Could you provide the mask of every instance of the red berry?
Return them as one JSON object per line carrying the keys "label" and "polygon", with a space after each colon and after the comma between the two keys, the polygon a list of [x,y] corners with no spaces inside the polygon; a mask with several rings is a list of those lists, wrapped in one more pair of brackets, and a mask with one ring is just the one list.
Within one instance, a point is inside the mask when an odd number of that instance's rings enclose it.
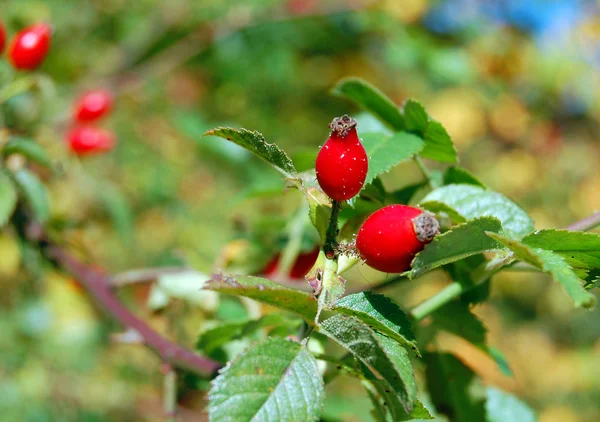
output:
{"label": "red berry", "polygon": [[74,110],[74,119],[81,122],[90,122],[101,118],[109,113],[113,106],[113,99],[111,94],[105,90],[92,90],[79,97],[75,103]]}
{"label": "red berry", "polygon": [[6,32],[4,27],[2,23],[0,21],[0,53],[1,55],[3,51],[5,46],[6,38]]}
{"label": "red berry", "polygon": [[316,160],[316,173],[319,184],[324,192],[331,198],[338,201],[348,200],[353,197],[362,189],[368,170],[368,161],[366,152],[360,141],[356,129],[356,121],[345,114],[342,118],[335,118],[330,125],[331,133],[327,141],[320,150]]}
{"label": "red berry", "polygon": [[79,155],[87,155],[109,151],[113,148],[116,142],[116,138],[112,132],[102,129],[90,126],[80,126],[72,129],[67,135],[67,139],[70,149],[75,153]]}
{"label": "red berry", "polygon": [[39,24],[28,27],[17,33],[12,42],[9,48],[8,55],[11,62],[16,69],[25,70],[32,70],[40,66],[46,56],[50,46],[51,27],[46,24]]}
{"label": "red berry", "polygon": [[378,210],[368,217],[359,230],[356,239],[356,247],[361,256],[369,266],[382,272],[399,273],[409,270],[414,257],[426,244],[430,242],[439,231],[439,225],[436,219],[430,213],[424,212],[420,209],[403,205],[390,205]]}
{"label": "red berry", "polygon": [[[289,278],[293,280],[298,279],[303,279],[306,274],[310,271],[318,257],[320,249],[317,247],[312,250],[298,255],[290,271]],[[264,275],[269,276],[275,274],[278,264],[279,264],[280,254],[278,254],[270,260],[262,272]]]}

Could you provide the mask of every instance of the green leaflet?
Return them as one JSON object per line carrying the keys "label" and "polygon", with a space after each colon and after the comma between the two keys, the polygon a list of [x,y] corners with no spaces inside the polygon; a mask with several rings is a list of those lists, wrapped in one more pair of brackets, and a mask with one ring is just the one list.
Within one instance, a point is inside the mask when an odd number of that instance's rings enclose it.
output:
{"label": "green leaflet", "polygon": [[405,412],[409,413],[413,410],[416,397],[416,386],[412,367],[408,356],[408,352],[395,341],[387,337],[377,334],[356,317],[346,316],[337,314],[326,319],[318,326],[319,331],[336,341],[341,346],[351,352],[358,361],[368,369],[365,373],[368,379],[374,379],[382,381],[388,386],[388,390],[394,391]]}
{"label": "green leaflet", "polygon": [[412,263],[412,269],[409,277],[414,279],[431,270],[455,261],[490,250],[503,248],[503,245],[487,236],[485,232],[492,232],[497,233],[501,231],[502,227],[500,222],[497,218],[491,217],[481,217],[454,227],[449,231],[440,235],[436,236],[432,242],[425,246],[423,250],[416,255]]}
{"label": "green leaflet", "polygon": [[496,233],[487,232],[489,236],[503,244],[514,252],[517,257],[537,267],[551,276],[556,281],[562,285],[564,289],[572,298],[577,307],[592,308],[596,301],[595,296],[584,289],[582,280],[580,280],[564,258],[558,254],[551,251],[538,248],[533,248],[517,240],[511,239]]}
{"label": "green leaflet", "polygon": [[370,326],[373,329],[397,341],[404,346],[412,349],[418,353],[414,334],[412,330],[412,325],[408,317],[399,306],[386,296],[370,292],[362,292],[343,297],[336,303],[335,310],[346,315],[354,316]]}
{"label": "green leaflet", "polygon": [[243,296],[298,314],[309,323],[313,323],[317,312],[317,301],[313,295],[302,291],[288,288],[275,283],[267,279],[253,276],[216,274],[205,284],[204,288],[226,294]]}
{"label": "green leaflet", "polygon": [[208,411],[210,420],[214,422],[224,421],[231,422],[270,421],[309,422],[318,420],[324,398],[323,381],[318,371],[316,360],[306,349],[298,343],[279,338],[270,338],[249,348],[223,369],[218,377],[211,382]]}
{"label": "green leaflet", "polygon": [[263,135],[256,131],[250,131],[246,129],[238,129],[219,127],[208,131],[202,136],[218,136],[234,143],[248,150],[270,164],[287,177],[293,177],[297,172],[291,160],[285,152],[276,145],[267,143]]}
{"label": "green leaflet", "polygon": [[484,189],[477,186],[465,184],[451,184],[437,189],[428,194],[420,203],[424,208],[428,208],[427,203],[431,201],[442,203],[449,207],[468,220],[480,217],[489,216],[498,218],[501,222],[504,230],[510,237],[520,238],[533,231],[533,221],[520,207],[500,193]]}
{"label": "green leaflet", "polygon": [[377,176],[388,171],[401,162],[409,159],[423,149],[424,143],[418,136],[405,132],[399,132],[390,136],[378,133],[367,133],[361,134],[361,139],[369,160],[369,167],[365,183],[367,184],[374,180]]}

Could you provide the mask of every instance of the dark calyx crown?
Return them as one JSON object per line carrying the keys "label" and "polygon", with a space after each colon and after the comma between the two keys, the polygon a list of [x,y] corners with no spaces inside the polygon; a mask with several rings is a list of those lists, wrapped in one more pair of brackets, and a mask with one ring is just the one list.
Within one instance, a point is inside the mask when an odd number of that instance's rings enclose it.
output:
{"label": "dark calyx crown", "polygon": [[332,132],[336,134],[341,137],[345,137],[349,131],[357,126],[357,121],[347,115],[343,115],[342,117],[338,117],[333,119],[329,126]]}

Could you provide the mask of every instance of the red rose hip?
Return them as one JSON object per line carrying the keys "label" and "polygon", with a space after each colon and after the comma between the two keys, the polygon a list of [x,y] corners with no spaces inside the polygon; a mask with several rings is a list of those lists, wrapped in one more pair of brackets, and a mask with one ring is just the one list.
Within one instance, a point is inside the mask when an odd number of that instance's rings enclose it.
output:
{"label": "red rose hip", "polygon": [[368,161],[366,152],[360,141],[356,129],[357,121],[345,115],[334,119],[330,125],[331,133],[327,141],[320,150],[316,160],[316,173],[319,184],[324,192],[333,200],[340,201],[351,199],[362,189],[368,170]]}
{"label": "red rose hip", "polygon": [[92,90],[79,97],[75,103],[74,110],[74,119],[81,122],[89,122],[97,120],[105,116],[112,110],[113,104],[113,97],[107,90]]}
{"label": "red rose hip", "polygon": [[51,29],[49,25],[45,24],[37,24],[24,29],[18,33],[12,41],[8,53],[8,57],[15,68],[21,70],[33,70],[40,66],[44,60],[50,47],[50,43]]}
{"label": "red rose hip", "polygon": [[0,53],[1,55],[3,51],[5,46],[6,38],[6,32],[4,27],[2,23],[0,21]]}
{"label": "red rose hip", "polygon": [[88,155],[100,153],[108,151],[112,149],[116,142],[116,138],[112,132],[99,128],[88,126],[74,127],[67,135],[67,140],[71,151],[79,155]]}
{"label": "red rose hip", "polygon": [[[304,276],[311,270],[319,254],[320,248],[316,246],[314,249],[308,252],[304,252],[299,254],[294,262],[289,274],[289,278],[293,280],[304,280]],[[270,260],[262,271],[263,275],[270,276],[275,275],[280,259],[280,254],[278,254]]]}
{"label": "red rose hip", "polygon": [[356,239],[356,246],[361,257],[369,266],[382,272],[399,273],[409,270],[414,257],[426,244],[430,242],[439,231],[439,224],[433,215],[420,209],[404,205],[391,205],[380,209],[368,217],[359,230]]}

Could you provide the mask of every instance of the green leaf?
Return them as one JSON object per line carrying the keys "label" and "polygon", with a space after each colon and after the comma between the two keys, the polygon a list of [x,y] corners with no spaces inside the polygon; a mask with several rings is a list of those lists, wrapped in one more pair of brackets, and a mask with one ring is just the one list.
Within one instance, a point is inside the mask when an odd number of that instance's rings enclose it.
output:
{"label": "green leaf", "polygon": [[431,119],[423,136],[425,141],[425,146],[420,155],[423,157],[438,161],[444,163],[456,163],[458,160],[457,152],[451,139],[445,128],[438,122]]}
{"label": "green leaf", "polygon": [[487,398],[485,407],[486,413],[486,422],[536,422],[537,418],[535,412],[526,404],[514,396],[498,389],[493,387],[488,387],[486,391]]}
{"label": "green leaf", "polygon": [[578,268],[587,269],[600,268],[600,235],[593,233],[554,229],[547,229],[534,232],[523,238],[522,242],[530,247],[550,250],[562,256],[572,266]]}
{"label": "green leaf", "polygon": [[460,214],[455,210],[446,204],[442,202],[436,201],[427,201],[427,202],[420,204],[419,207],[427,210],[439,216],[447,215],[454,224],[461,224],[467,222],[467,219]]}
{"label": "green leaf", "polygon": [[501,231],[502,227],[500,222],[497,218],[491,217],[482,217],[467,222],[461,225],[455,226],[451,230],[436,236],[431,243],[427,244],[423,250],[417,254],[412,262],[412,270],[409,276],[414,279],[431,270],[455,261],[490,250],[497,249],[501,249],[503,245],[486,236],[486,232],[492,232],[497,233]]}
{"label": "green leaf", "polygon": [[361,138],[369,159],[369,167],[366,179],[365,184],[369,183],[379,175],[386,172],[399,163],[412,157],[420,151],[423,147],[424,143],[418,136],[405,132],[399,132],[390,136],[377,133],[369,133],[361,134]]}
{"label": "green leaf", "polygon": [[409,414],[414,407],[414,403],[416,396],[416,386],[412,366],[408,357],[407,351],[394,340],[377,334],[356,317],[339,315],[337,314],[324,320],[319,327],[319,331],[334,340],[344,348],[351,352],[356,359],[369,369],[368,377],[383,381],[395,392],[405,411]]}
{"label": "green leaf", "polygon": [[252,276],[215,274],[206,284],[203,288],[226,294],[244,296],[297,314],[310,323],[314,321],[317,311],[317,301],[313,295],[302,291],[288,288],[275,283],[268,279]]}
{"label": "green leaf", "polygon": [[278,338],[270,338],[253,346],[241,354],[221,371],[220,375],[212,381],[209,396],[208,414],[212,422],[243,422],[276,421],[309,422],[318,420],[325,394],[322,378],[319,374],[315,358],[301,344]]}
{"label": "green leaf", "polygon": [[4,172],[0,170],[0,228],[4,226],[8,221],[13,213],[17,203],[17,194],[14,185],[12,181]]}
{"label": "green leaf", "polygon": [[444,185],[455,184],[466,184],[478,186],[482,188],[487,188],[484,184],[471,173],[465,169],[457,166],[453,166],[448,168],[445,172],[443,177],[443,181]]}
{"label": "green leaf", "polygon": [[533,248],[517,240],[511,239],[496,233],[486,233],[492,238],[503,244],[514,252],[518,258],[535,266],[550,275],[554,280],[562,285],[564,289],[572,298],[577,307],[592,308],[596,301],[595,296],[584,289],[583,285],[583,281],[579,279],[563,257],[553,252],[539,248]]}
{"label": "green leaf", "polygon": [[342,297],[336,304],[335,309],[337,312],[356,317],[368,325],[373,329],[395,340],[406,347],[410,348],[418,353],[415,336],[412,330],[412,325],[408,317],[399,306],[386,296],[370,292],[362,292]]}
{"label": "green leaf", "polygon": [[426,130],[429,122],[429,117],[424,107],[417,101],[412,99],[408,99],[403,106],[402,110],[404,114],[406,130],[423,134]]}
{"label": "green leaf", "polygon": [[512,237],[520,238],[533,231],[533,222],[529,216],[518,206],[503,195],[499,193],[481,188],[477,186],[462,184],[453,184],[438,188],[430,193],[421,201],[421,205],[425,207],[427,202],[431,201],[435,201],[443,203],[455,210],[466,219],[472,219],[484,216],[490,216],[498,218],[501,221],[504,231]]}
{"label": "green leaf", "polygon": [[25,169],[21,169],[14,173],[14,178],[26,200],[31,210],[36,221],[40,223],[44,223],[50,218],[50,208],[45,187],[38,177],[34,173]]}
{"label": "green leaf", "polygon": [[24,156],[28,159],[46,167],[51,167],[52,164],[44,148],[38,143],[30,139],[24,138],[11,138],[9,142],[4,147],[2,150],[2,154],[5,158],[12,154],[20,154]]}
{"label": "green leaf", "polygon": [[411,132],[418,133],[425,141],[425,145],[420,154],[423,157],[446,163],[455,163],[457,160],[457,153],[453,143],[447,132],[441,124],[430,117],[423,106],[415,100],[410,99],[405,102],[402,110],[404,115],[406,130]]}
{"label": "green leaf", "polygon": [[[397,422],[415,420],[429,420],[434,419],[428,411],[419,400],[415,400],[413,409],[409,414],[405,411],[396,394],[388,388],[387,384],[384,382],[376,380],[371,380],[370,382],[380,397],[374,396],[372,399],[373,404],[377,407],[376,403],[382,411],[383,410],[385,419],[382,421],[389,422]],[[386,409],[389,413],[385,413]]]}
{"label": "green leaf", "polygon": [[470,386],[475,377],[474,372],[452,355],[447,353],[425,353],[424,358],[426,366],[425,373],[429,392],[432,400],[438,412],[445,415],[454,422],[480,422],[485,420],[484,407],[483,401],[472,397],[469,393]]}
{"label": "green leaf", "polygon": [[196,344],[196,349],[206,355],[210,355],[219,348],[230,342],[250,335],[262,328],[285,324],[290,321],[282,315],[277,313],[272,313],[255,320],[238,322],[226,322],[219,325],[200,334]]}
{"label": "green leaf", "polygon": [[404,129],[404,119],[399,109],[388,97],[375,87],[366,81],[359,78],[348,78],[340,80],[331,92],[336,95],[346,98],[353,101],[362,108],[372,113],[391,128],[399,131]]}
{"label": "green leaf", "polygon": [[309,206],[309,219],[319,234],[322,243],[324,243],[326,239],[326,234],[331,214],[331,202],[325,193],[319,187],[310,187],[305,190],[305,198],[307,199]]}
{"label": "green leaf", "polygon": [[250,131],[246,129],[238,129],[219,127],[206,132],[203,136],[215,136],[223,138],[245,148],[270,164],[287,177],[291,177],[296,176],[297,172],[291,160],[284,151],[280,149],[277,145],[267,143],[263,135],[256,131]]}

